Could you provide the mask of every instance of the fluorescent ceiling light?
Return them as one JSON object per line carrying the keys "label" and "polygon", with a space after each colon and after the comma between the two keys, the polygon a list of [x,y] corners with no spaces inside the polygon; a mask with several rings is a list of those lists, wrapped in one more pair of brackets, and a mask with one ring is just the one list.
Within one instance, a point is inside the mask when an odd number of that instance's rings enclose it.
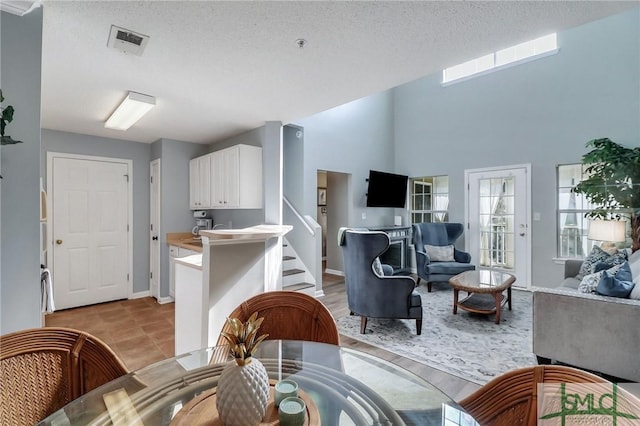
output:
{"label": "fluorescent ceiling light", "polygon": [[127,130],[148,112],[148,111],[156,105],[155,97],[130,91],[127,96],[111,115],[105,123],[105,127],[118,130]]}

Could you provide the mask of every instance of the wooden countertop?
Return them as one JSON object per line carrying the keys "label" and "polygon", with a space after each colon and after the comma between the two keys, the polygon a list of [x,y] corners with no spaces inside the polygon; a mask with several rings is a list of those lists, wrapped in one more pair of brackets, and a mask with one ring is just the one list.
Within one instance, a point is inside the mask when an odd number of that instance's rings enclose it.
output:
{"label": "wooden countertop", "polygon": [[202,241],[200,238],[196,239],[191,232],[184,232],[182,233],[167,233],[166,241],[167,245],[175,246],[199,252],[202,253]]}
{"label": "wooden countertop", "polygon": [[206,238],[205,242],[211,245],[234,244],[248,243],[261,241],[265,241],[270,238],[275,237],[282,236],[289,232],[293,227],[290,225],[270,225],[265,224],[239,229],[224,229],[204,230],[199,233]]}

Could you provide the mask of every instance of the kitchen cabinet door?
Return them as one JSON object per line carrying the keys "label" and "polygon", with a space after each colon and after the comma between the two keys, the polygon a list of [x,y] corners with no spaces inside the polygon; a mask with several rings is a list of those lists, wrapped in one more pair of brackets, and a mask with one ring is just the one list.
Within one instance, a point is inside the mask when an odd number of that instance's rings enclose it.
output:
{"label": "kitchen cabinet door", "polygon": [[212,208],[218,209],[223,208],[239,209],[252,208],[263,208],[262,169],[262,148],[241,144],[212,153]]}
{"label": "kitchen cabinet door", "polygon": [[211,175],[212,179],[211,184],[211,192],[212,208],[218,209],[226,207],[225,203],[226,199],[225,188],[225,180],[226,170],[224,158],[224,150],[212,153],[211,168]]}
{"label": "kitchen cabinet door", "polygon": [[198,159],[196,158],[189,161],[189,181],[190,209],[198,209],[199,195],[199,166]]}
{"label": "kitchen cabinet door", "polygon": [[211,188],[210,190],[211,182],[211,155],[206,155],[198,158],[199,178],[199,208],[206,209],[211,207]]}
{"label": "kitchen cabinet door", "polygon": [[222,151],[223,153],[223,159],[225,168],[224,183],[223,182],[225,197],[225,208],[240,208],[239,177],[240,146],[236,146]]}
{"label": "kitchen cabinet door", "polygon": [[189,167],[190,189],[190,209],[194,209],[194,210],[211,208],[211,154],[207,155],[190,160]]}

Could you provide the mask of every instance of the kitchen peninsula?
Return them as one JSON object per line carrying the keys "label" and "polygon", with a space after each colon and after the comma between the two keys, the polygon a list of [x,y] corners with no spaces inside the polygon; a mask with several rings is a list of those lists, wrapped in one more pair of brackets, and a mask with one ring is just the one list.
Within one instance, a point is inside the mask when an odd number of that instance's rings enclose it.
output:
{"label": "kitchen peninsula", "polygon": [[242,229],[222,229],[201,231],[202,243],[202,253],[170,260],[174,263],[175,283],[175,350],[177,354],[215,345],[226,318],[236,306],[246,299],[261,292],[277,290],[281,287],[282,265],[282,251],[280,238],[293,228],[288,225],[259,225]]}

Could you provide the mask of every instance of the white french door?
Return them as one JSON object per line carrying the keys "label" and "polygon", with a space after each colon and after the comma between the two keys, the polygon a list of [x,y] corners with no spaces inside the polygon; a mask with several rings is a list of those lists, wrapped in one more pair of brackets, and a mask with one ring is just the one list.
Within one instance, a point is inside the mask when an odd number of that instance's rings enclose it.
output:
{"label": "white french door", "polygon": [[530,165],[518,165],[496,168],[465,171],[465,179],[467,184],[466,223],[467,221],[466,246],[477,269],[484,269],[504,271],[516,276],[515,286],[529,289],[531,280],[530,273],[531,247],[530,228]]}
{"label": "white french door", "polygon": [[55,306],[62,309],[127,298],[130,292],[130,246],[129,231],[131,162],[127,160],[107,159],[48,153],[48,185],[52,203],[52,228],[50,245],[53,256],[53,278]]}

